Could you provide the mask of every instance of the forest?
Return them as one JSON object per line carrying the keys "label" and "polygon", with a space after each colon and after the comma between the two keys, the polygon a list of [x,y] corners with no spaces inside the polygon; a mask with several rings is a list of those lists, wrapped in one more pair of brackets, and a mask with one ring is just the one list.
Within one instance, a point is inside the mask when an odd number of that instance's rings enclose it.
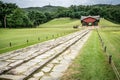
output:
{"label": "forest", "polygon": [[69,18],[73,19],[75,18],[80,19],[81,16],[96,15],[100,15],[101,18],[104,18],[115,23],[120,23],[120,4],[116,5],[104,4],[88,5],[78,5],[80,6],[72,5],[71,6],[66,8],[67,7],[64,7],[48,5],[41,7],[37,7],[21,8],[16,5],[17,4],[9,3],[3,3],[1,0],[0,3],[0,28],[30,28],[39,26],[39,25],[49,21],[55,18],[66,17],[71,17]]}

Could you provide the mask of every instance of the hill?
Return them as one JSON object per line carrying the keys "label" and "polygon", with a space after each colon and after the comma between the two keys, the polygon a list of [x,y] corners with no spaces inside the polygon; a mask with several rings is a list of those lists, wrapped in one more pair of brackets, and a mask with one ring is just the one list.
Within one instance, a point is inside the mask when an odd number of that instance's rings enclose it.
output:
{"label": "hill", "polygon": [[78,19],[64,18],[57,18],[55,19],[54,19],[46,23],[39,26],[39,27],[44,28],[42,27],[54,28],[52,27],[57,28],[62,28],[60,27],[65,28],[71,28],[75,25],[81,25],[80,20]]}
{"label": "hill", "polygon": [[[63,18],[58,18],[54,19],[46,23],[40,25],[39,27],[42,28],[44,27],[49,28],[62,28],[60,27],[65,28],[71,28],[75,25],[80,25],[81,27],[81,23],[79,19]],[[119,24],[116,24],[109,21],[103,18],[102,17],[99,23],[99,26],[107,27],[111,27],[115,26],[116,27],[120,26]]]}
{"label": "hill", "polygon": [[116,24],[109,21],[103,18],[101,18],[99,25],[100,26],[110,27],[111,25],[111,27],[116,26],[120,26],[119,24]]}
{"label": "hill", "polygon": [[47,12],[55,12],[60,8],[64,8],[60,6],[56,6],[46,5],[47,6],[39,7],[34,7],[22,8],[24,11],[34,11]]}

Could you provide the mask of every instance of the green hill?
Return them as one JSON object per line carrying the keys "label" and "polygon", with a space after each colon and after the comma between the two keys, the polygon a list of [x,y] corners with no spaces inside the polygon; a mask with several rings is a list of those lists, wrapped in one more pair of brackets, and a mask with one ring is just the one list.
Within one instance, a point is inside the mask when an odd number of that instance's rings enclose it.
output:
{"label": "green hill", "polygon": [[[62,28],[60,27],[65,28],[71,28],[75,25],[81,25],[81,23],[79,19],[63,18],[57,18],[55,19],[54,19],[46,23],[40,25],[39,27],[44,28],[42,27],[51,28]],[[100,26],[109,27],[113,27],[113,26],[117,27],[120,26],[119,24],[116,24],[109,21],[105,19],[101,18],[99,25]]]}
{"label": "green hill", "polygon": [[39,27],[43,27],[42,28],[44,27],[55,28],[71,28],[75,25],[81,25],[80,20],[79,19],[75,19],[65,18],[58,18],[54,19],[46,23],[39,26]]}
{"label": "green hill", "polygon": [[109,21],[103,18],[101,18],[99,25],[99,26],[110,27],[116,26],[120,26],[119,24],[116,24]]}
{"label": "green hill", "polygon": [[28,11],[34,11],[47,12],[56,12],[59,8],[63,8],[64,7],[56,6],[46,5],[48,6],[40,7],[33,7],[23,8],[23,10]]}

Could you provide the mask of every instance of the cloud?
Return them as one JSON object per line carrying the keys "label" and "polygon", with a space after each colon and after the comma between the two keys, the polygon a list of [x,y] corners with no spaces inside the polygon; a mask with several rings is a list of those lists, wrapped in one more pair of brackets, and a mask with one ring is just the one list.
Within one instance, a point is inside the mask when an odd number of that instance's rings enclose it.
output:
{"label": "cloud", "polygon": [[60,6],[69,7],[71,5],[86,5],[101,4],[120,4],[120,0],[1,0],[4,2],[15,3],[20,7],[39,7],[47,5],[50,3],[52,5],[56,6]]}

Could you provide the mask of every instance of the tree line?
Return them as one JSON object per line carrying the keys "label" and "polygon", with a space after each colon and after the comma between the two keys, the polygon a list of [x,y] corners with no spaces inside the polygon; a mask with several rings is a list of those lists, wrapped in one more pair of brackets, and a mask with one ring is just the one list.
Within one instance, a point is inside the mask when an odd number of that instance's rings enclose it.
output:
{"label": "tree line", "polygon": [[[39,25],[49,21],[52,19],[56,18],[65,17],[76,18],[80,19],[81,16],[96,15],[100,15],[101,17],[116,23],[120,23],[120,5],[105,5],[107,4],[101,5],[103,4],[95,5],[84,6],[82,5],[77,6],[75,5],[71,5],[71,6],[67,8],[63,7],[58,7],[58,9],[54,11],[53,10],[48,12],[43,12],[38,10],[30,11],[26,11],[23,9],[19,8],[16,4],[8,3],[3,3],[1,0],[0,2],[0,28],[23,28],[27,27],[28,28],[37,27]],[[54,6],[50,6],[48,7],[52,7]]]}
{"label": "tree line", "polygon": [[93,15],[91,16],[100,15],[100,17],[104,18],[111,21],[115,23],[120,23],[120,19],[119,21],[120,17],[120,5],[114,5],[102,4],[98,4],[96,5],[88,5],[90,6],[86,5],[88,6],[78,5],[80,6],[73,5],[66,9],[61,9],[59,13],[58,11],[59,14],[58,17],[65,17],[76,18],[80,19],[81,16],[86,16]]}

